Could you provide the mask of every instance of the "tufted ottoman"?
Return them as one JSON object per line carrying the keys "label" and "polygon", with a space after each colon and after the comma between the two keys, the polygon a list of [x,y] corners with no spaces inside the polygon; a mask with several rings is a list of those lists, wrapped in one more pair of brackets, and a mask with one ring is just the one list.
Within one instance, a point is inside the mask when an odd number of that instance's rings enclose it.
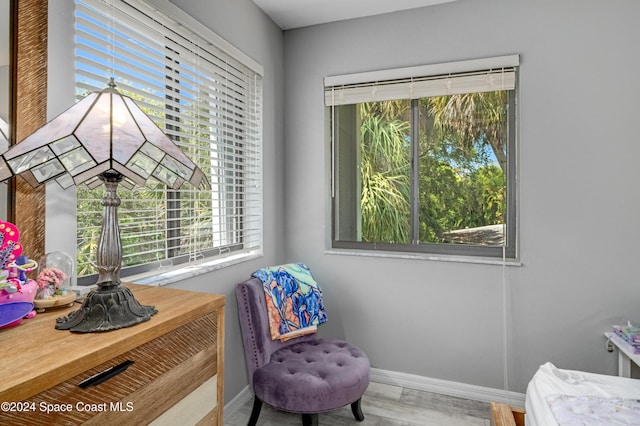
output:
{"label": "tufted ottoman", "polygon": [[[330,411],[358,401],[369,385],[370,365],[366,354],[358,348],[346,342],[335,339],[318,339],[311,341],[297,343],[279,350],[272,354],[270,362],[255,371],[253,379],[255,395],[267,404],[297,413],[318,413]],[[351,408],[359,410],[359,406]]]}

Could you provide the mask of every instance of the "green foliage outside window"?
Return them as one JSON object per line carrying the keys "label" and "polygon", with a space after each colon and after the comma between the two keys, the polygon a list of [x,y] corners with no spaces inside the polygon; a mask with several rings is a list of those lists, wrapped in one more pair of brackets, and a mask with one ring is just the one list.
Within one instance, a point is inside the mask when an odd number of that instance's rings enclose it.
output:
{"label": "green foliage outside window", "polygon": [[[507,92],[488,92],[425,98],[418,100],[419,116],[418,131],[419,193],[417,197],[420,242],[439,243],[451,242],[451,231],[503,224],[506,212],[507,118]],[[361,241],[366,242],[377,242],[406,244],[410,242],[411,205],[412,129],[410,101],[386,101],[359,104],[360,141],[361,217]],[[495,241],[483,241],[479,244],[495,244]]]}

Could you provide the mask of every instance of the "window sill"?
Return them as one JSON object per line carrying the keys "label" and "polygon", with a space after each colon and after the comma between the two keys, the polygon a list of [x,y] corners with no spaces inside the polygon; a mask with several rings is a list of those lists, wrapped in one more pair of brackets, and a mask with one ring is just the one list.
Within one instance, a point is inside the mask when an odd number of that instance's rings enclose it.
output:
{"label": "window sill", "polygon": [[218,258],[214,260],[209,260],[205,259],[200,261],[174,267],[166,267],[141,274],[123,277],[123,281],[139,284],[153,286],[165,286],[180,281],[191,278],[220,269],[260,257],[263,255],[261,249],[244,253],[232,254],[223,258]]}
{"label": "window sill", "polygon": [[335,249],[327,249],[324,254],[332,255],[389,258],[405,259],[427,261],[463,263],[506,266],[522,266],[520,259],[505,258],[507,259],[470,256],[441,255],[418,253],[363,250]]}

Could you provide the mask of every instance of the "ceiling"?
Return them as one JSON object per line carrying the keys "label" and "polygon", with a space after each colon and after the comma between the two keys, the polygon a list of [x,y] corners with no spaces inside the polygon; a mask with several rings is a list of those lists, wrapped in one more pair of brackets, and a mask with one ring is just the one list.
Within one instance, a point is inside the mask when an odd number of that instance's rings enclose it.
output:
{"label": "ceiling", "polygon": [[282,29],[290,29],[330,22],[375,15],[451,2],[456,0],[252,0],[259,7]]}

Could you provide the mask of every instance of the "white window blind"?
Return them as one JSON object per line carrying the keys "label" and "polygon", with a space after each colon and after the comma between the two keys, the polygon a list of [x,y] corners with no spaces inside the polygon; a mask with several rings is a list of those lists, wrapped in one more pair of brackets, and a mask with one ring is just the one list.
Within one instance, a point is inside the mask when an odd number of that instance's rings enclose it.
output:
{"label": "white window blind", "polygon": [[505,90],[514,90],[516,82],[516,68],[519,63],[519,56],[508,56],[405,68],[348,75],[325,77],[325,105],[329,106],[404,99],[415,99],[426,97]]}
{"label": "white window blind", "polygon": [[[237,58],[229,54],[228,46],[217,47],[214,40],[221,40],[216,35],[196,33],[197,25],[170,17],[143,0],[112,0],[107,4],[102,0],[76,0],[76,83],[78,99],[95,90],[102,90],[113,75],[118,90],[131,97],[206,174],[211,184],[211,190],[200,190],[190,187],[175,191],[168,190],[162,185],[152,182],[143,188],[118,192],[122,201],[119,212],[124,255],[124,267],[136,267],[130,273],[163,265],[225,255],[232,252],[258,250],[262,244],[262,157],[261,144],[262,84],[261,67],[244,57]],[[78,276],[95,273],[91,266],[99,233],[102,189],[94,191],[79,189],[78,194]]]}

